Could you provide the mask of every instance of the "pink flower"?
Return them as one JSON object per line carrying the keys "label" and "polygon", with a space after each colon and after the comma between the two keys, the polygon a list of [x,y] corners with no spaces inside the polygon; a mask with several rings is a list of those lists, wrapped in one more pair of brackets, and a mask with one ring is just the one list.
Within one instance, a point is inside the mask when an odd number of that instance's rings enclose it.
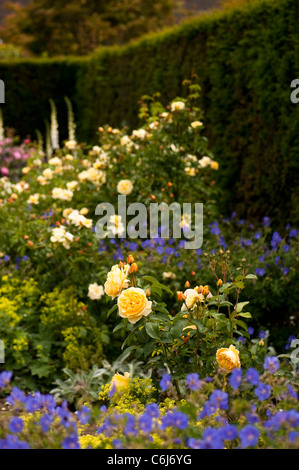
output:
{"label": "pink flower", "polygon": [[9,173],[9,169],[6,167],[2,167],[1,170],[1,172],[3,176],[7,176]]}

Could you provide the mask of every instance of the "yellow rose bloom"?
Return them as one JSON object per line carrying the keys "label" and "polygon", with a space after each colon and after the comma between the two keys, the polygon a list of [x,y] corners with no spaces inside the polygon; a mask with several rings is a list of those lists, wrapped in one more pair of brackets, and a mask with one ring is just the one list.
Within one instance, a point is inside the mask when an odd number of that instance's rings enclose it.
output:
{"label": "yellow rose bloom", "polygon": [[130,265],[123,266],[125,267],[120,269],[118,265],[114,265],[109,273],[108,272],[107,280],[104,285],[105,293],[113,299],[120,295],[120,294],[123,289],[128,287],[128,282],[127,278],[129,273]]}
{"label": "yellow rose bloom", "polygon": [[229,348],[222,348],[217,350],[216,355],[216,359],[220,368],[224,369],[226,372],[230,372],[234,369],[236,368],[240,368],[241,366],[239,358],[239,351],[232,345],[231,344]]}
{"label": "yellow rose bloom", "polygon": [[110,390],[115,387],[116,390],[114,390],[118,392],[122,390],[123,390],[128,387],[128,385],[130,378],[130,373],[126,372],[125,373],[124,375],[118,373],[114,374],[111,381]]}
{"label": "yellow rose bloom", "polygon": [[146,294],[144,290],[140,288],[130,287],[122,292],[118,299],[119,315],[123,318],[128,318],[129,322],[134,324],[142,318],[142,316],[147,316],[151,311],[152,302],[147,300]]}
{"label": "yellow rose bloom", "polygon": [[120,180],[117,186],[117,192],[123,195],[128,195],[132,192],[133,188],[133,185],[131,181],[129,180]]}
{"label": "yellow rose bloom", "polygon": [[220,169],[219,168],[219,163],[215,161],[212,161],[210,164],[211,169],[216,170]]}

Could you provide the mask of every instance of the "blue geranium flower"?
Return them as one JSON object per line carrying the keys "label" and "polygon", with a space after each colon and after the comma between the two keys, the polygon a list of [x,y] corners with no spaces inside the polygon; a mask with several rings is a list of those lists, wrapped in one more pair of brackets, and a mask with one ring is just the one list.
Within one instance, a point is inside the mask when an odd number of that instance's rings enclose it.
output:
{"label": "blue geranium flower", "polygon": [[233,440],[237,438],[238,436],[238,432],[236,426],[228,424],[226,424],[226,425],[220,428],[219,431],[219,432],[221,439],[226,440]]}
{"label": "blue geranium flower", "polygon": [[263,268],[256,268],[255,270],[255,274],[260,276],[264,276],[265,274],[265,269]]}
{"label": "blue geranium flower", "polygon": [[9,384],[13,374],[9,371],[4,371],[0,373],[0,389],[5,387]]}
{"label": "blue geranium flower", "polygon": [[53,419],[51,415],[47,413],[41,417],[40,420],[40,424],[43,432],[47,433],[49,429]]}
{"label": "blue geranium flower", "polygon": [[140,417],[138,423],[140,431],[141,430],[146,433],[148,433],[152,431],[153,424],[151,415],[149,413],[145,412]]}
{"label": "blue geranium flower", "polygon": [[245,375],[246,379],[250,384],[254,385],[258,385],[259,383],[259,373],[256,369],[252,367],[253,368],[249,368]]}
{"label": "blue geranium flower", "polygon": [[273,373],[277,372],[277,371],[280,367],[279,361],[277,357],[275,356],[271,357],[267,356],[265,359],[263,366],[265,370],[268,370]]}
{"label": "blue geranium flower", "polygon": [[254,328],[252,327],[248,327],[247,331],[249,335],[252,335],[254,332]]}
{"label": "blue geranium flower", "polygon": [[265,216],[262,221],[262,225],[266,227],[269,227],[271,223],[270,220],[270,218],[266,216]]}
{"label": "blue geranium flower", "polygon": [[166,391],[171,385],[171,376],[168,374],[164,374],[159,384],[162,391]]}
{"label": "blue geranium flower", "polygon": [[65,449],[80,449],[80,445],[78,439],[78,437],[76,433],[71,433],[67,438],[66,437],[62,443],[62,448]]}
{"label": "blue geranium flower", "polygon": [[242,369],[235,369],[230,373],[229,383],[234,390],[238,389],[242,381]]}
{"label": "blue geranium flower", "polygon": [[260,432],[256,427],[251,425],[247,425],[240,431],[239,435],[241,442],[241,447],[245,448],[248,447],[253,447],[257,445],[260,433]]}
{"label": "blue geranium flower", "polygon": [[199,389],[201,385],[201,382],[197,373],[193,373],[186,376],[186,385],[190,390],[194,391]]}
{"label": "blue geranium flower", "polygon": [[88,423],[89,420],[91,415],[91,411],[87,406],[83,406],[80,411],[78,411],[77,415],[80,421],[83,425]]}
{"label": "blue geranium flower", "polygon": [[267,399],[269,398],[271,393],[271,389],[270,385],[266,384],[265,384],[262,382],[261,381],[254,391],[255,395],[259,398],[258,399],[262,401]]}
{"label": "blue geranium flower", "polygon": [[22,419],[18,417],[13,417],[10,422],[8,427],[11,432],[14,433],[18,433],[22,431],[24,427],[24,424],[23,419]]}

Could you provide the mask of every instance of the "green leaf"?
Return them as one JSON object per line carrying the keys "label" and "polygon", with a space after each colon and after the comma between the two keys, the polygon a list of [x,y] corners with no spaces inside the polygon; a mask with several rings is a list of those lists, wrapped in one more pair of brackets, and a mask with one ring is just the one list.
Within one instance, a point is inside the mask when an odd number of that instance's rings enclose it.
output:
{"label": "green leaf", "polygon": [[108,319],[112,312],[113,313],[118,307],[118,306],[116,303],[107,313],[107,317]]}
{"label": "green leaf", "polygon": [[245,306],[250,303],[248,302],[250,301],[245,301],[247,302],[239,302],[237,305],[236,311],[239,313],[240,312],[241,312],[244,307]]}
{"label": "green leaf", "polygon": [[252,318],[252,316],[250,312],[242,312],[237,315],[245,318]]}
{"label": "green leaf", "polygon": [[115,326],[112,332],[113,333],[114,333],[123,327],[124,327],[124,323],[123,322],[119,322],[121,323],[117,323],[119,324]]}
{"label": "green leaf", "polygon": [[245,278],[248,279],[257,279],[257,276],[253,274],[247,274]]}
{"label": "green leaf", "polygon": [[145,329],[148,335],[152,338],[158,340],[160,340],[159,328],[157,323],[150,322],[146,322],[145,327]]}

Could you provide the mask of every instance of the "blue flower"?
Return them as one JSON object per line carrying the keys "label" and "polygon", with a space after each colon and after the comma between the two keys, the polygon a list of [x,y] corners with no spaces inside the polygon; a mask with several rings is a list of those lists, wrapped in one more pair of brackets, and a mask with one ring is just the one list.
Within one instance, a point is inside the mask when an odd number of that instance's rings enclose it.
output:
{"label": "blue flower", "polygon": [[292,398],[298,399],[298,395],[291,385],[289,383],[287,386],[287,390],[289,394]]}
{"label": "blue flower", "polygon": [[227,392],[224,392],[220,390],[215,390],[210,396],[209,398],[209,402],[214,403],[218,406],[217,407],[223,410],[229,409],[228,408],[228,400],[229,396]]}
{"label": "blue flower", "polygon": [[283,246],[283,249],[287,254],[290,250],[290,245],[286,244]]}
{"label": "blue flower", "polygon": [[261,238],[261,235],[258,231],[256,234],[255,232],[254,238],[257,240]]}
{"label": "blue flower", "polygon": [[219,431],[220,435],[223,440],[233,440],[237,438],[238,436],[238,432],[236,426],[228,424],[226,424],[226,425],[220,428]]}
{"label": "blue flower", "polygon": [[51,415],[47,413],[45,415],[40,418],[40,424],[43,432],[47,433],[49,429],[53,419]]}
{"label": "blue flower", "polygon": [[158,418],[160,414],[159,408],[158,404],[154,403],[147,404],[145,409],[147,414],[154,418]]}
{"label": "blue flower", "polygon": [[298,427],[299,425],[299,412],[295,410],[292,409],[287,411],[287,420],[290,425],[294,427]]}
{"label": "blue flower", "polygon": [[159,384],[162,391],[166,391],[171,385],[171,376],[168,374],[164,374]]}
{"label": "blue flower", "polygon": [[136,429],[135,426],[135,420],[134,416],[129,413],[124,414],[127,418],[126,425],[124,431],[124,433],[125,435],[130,434],[136,435],[138,434]]}
{"label": "blue flower", "polygon": [[299,438],[299,432],[293,431],[291,431],[288,436],[289,441],[292,443],[297,439]]}
{"label": "blue flower", "polygon": [[248,327],[247,331],[249,335],[252,335],[254,332],[254,328],[252,327]]}
{"label": "blue flower", "polygon": [[258,371],[254,368],[249,368],[247,372],[246,373],[246,379],[250,384],[254,385],[258,385],[259,383],[259,375]]}
{"label": "blue flower", "polygon": [[247,425],[240,431],[239,436],[241,440],[241,447],[245,448],[248,447],[253,447],[257,445],[260,433],[260,432],[256,427],[251,425]]}
{"label": "blue flower", "polygon": [[259,333],[259,338],[261,339],[265,339],[267,337],[267,333],[263,330],[262,329]]}
{"label": "blue flower", "polygon": [[6,398],[6,400],[9,404],[14,405],[17,403],[24,403],[26,402],[26,398],[23,392],[17,387],[13,387],[11,394]]}
{"label": "blue flower", "polygon": [[280,367],[279,361],[277,357],[275,356],[271,357],[267,356],[265,359],[263,366],[265,370],[268,370],[273,373],[277,372],[277,371]]}
{"label": "blue flower", "polygon": [[287,275],[289,273],[290,269],[287,267],[286,267],[282,270],[282,274],[285,275]]}
{"label": "blue flower", "polygon": [[118,449],[123,449],[121,441],[117,439],[114,439],[112,442],[113,448]]}
{"label": "blue flower", "polygon": [[30,447],[28,443],[24,441],[19,440],[17,436],[15,435],[9,435],[4,439],[0,440],[0,449],[29,449]]}
{"label": "blue flower", "polygon": [[265,269],[263,268],[256,268],[255,270],[255,274],[260,276],[264,276],[265,274]]}
{"label": "blue flower", "polygon": [[18,417],[13,417],[10,422],[8,427],[11,432],[14,433],[18,433],[22,431],[24,427],[24,423],[22,419]]}
{"label": "blue flower", "polygon": [[239,336],[237,339],[237,341],[240,341],[243,345],[245,341],[245,338],[242,336]]}
{"label": "blue flower", "polygon": [[221,437],[221,433],[218,429],[210,428],[206,428],[203,434],[203,444],[202,448],[207,449],[223,449],[224,445]]}
{"label": "blue flower", "polygon": [[79,443],[77,434],[73,433],[63,440],[62,447],[64,449],[80,449],[80,445]]}
{"label": "blue flower", "polygon": [[230,373],[229,383],[234,390],[238,389],[242,381],[242,370],[240,369],[235,369]]}
{"label": "blue flower", "polygon": [[188,437],[187,444],[190,449],[202,449],[203,441],[201,439],[189,438]]}
{"label": "blue flower", "polygon": [[194,391],[199,389],[201,385],[201,382],[197,373],[193,373],[186,376],[186,385],[190,390]]}
{"label": "blue flower", "polygon": [[26,410],[30,413],[32,413],[36,411],[41,408],[38,398],[34,396],[29,396],[26,401]]}
{"label": "blue flower", "polygon": [[258,399],[262,401],[269,398],[271,393],[271,389],[270,385],[265,384],[262,382],[261,381],[254,391],[255,395],[259,398]]}
{"label": "blue flower", "polygon": [[269,227],[271,223],[270,220],[270,218],[266,216],[265,216],[262,221],[262,225],[266,227]]}
{"label": "blue flower", "polygon": [[87,406],[83,406],[80,411],[78,411],[77,415],[80,421],[83,425],[88,423],[91,415],[91,411]]}
{"label": "blue flower", "polygon": [[9,371],[4,371],[0,373],[0,389],[5,387],[9,384],[13,374]]}
{"label": "blue flower", "polygon": [[296,230],[298,229],[292,229],[289,233],[289,237],[292,238],[296,237],[299,232],[299,231]]}
{"label": "blue flower", "polygon": [[179,411],[178,412],[174,412],[172,418],[173,426],[174,426],[179,429],[185,429],[188,427],[189,419],[187,415]]}
{"label": "blue flower", "polygon": [[138,422],[140,430],[141,430],[146,433],[148,433],[152,431],[153,424],[151,415],[149,413],[145,412],[146,413],[143,413],[139,419],[139,422]]}

